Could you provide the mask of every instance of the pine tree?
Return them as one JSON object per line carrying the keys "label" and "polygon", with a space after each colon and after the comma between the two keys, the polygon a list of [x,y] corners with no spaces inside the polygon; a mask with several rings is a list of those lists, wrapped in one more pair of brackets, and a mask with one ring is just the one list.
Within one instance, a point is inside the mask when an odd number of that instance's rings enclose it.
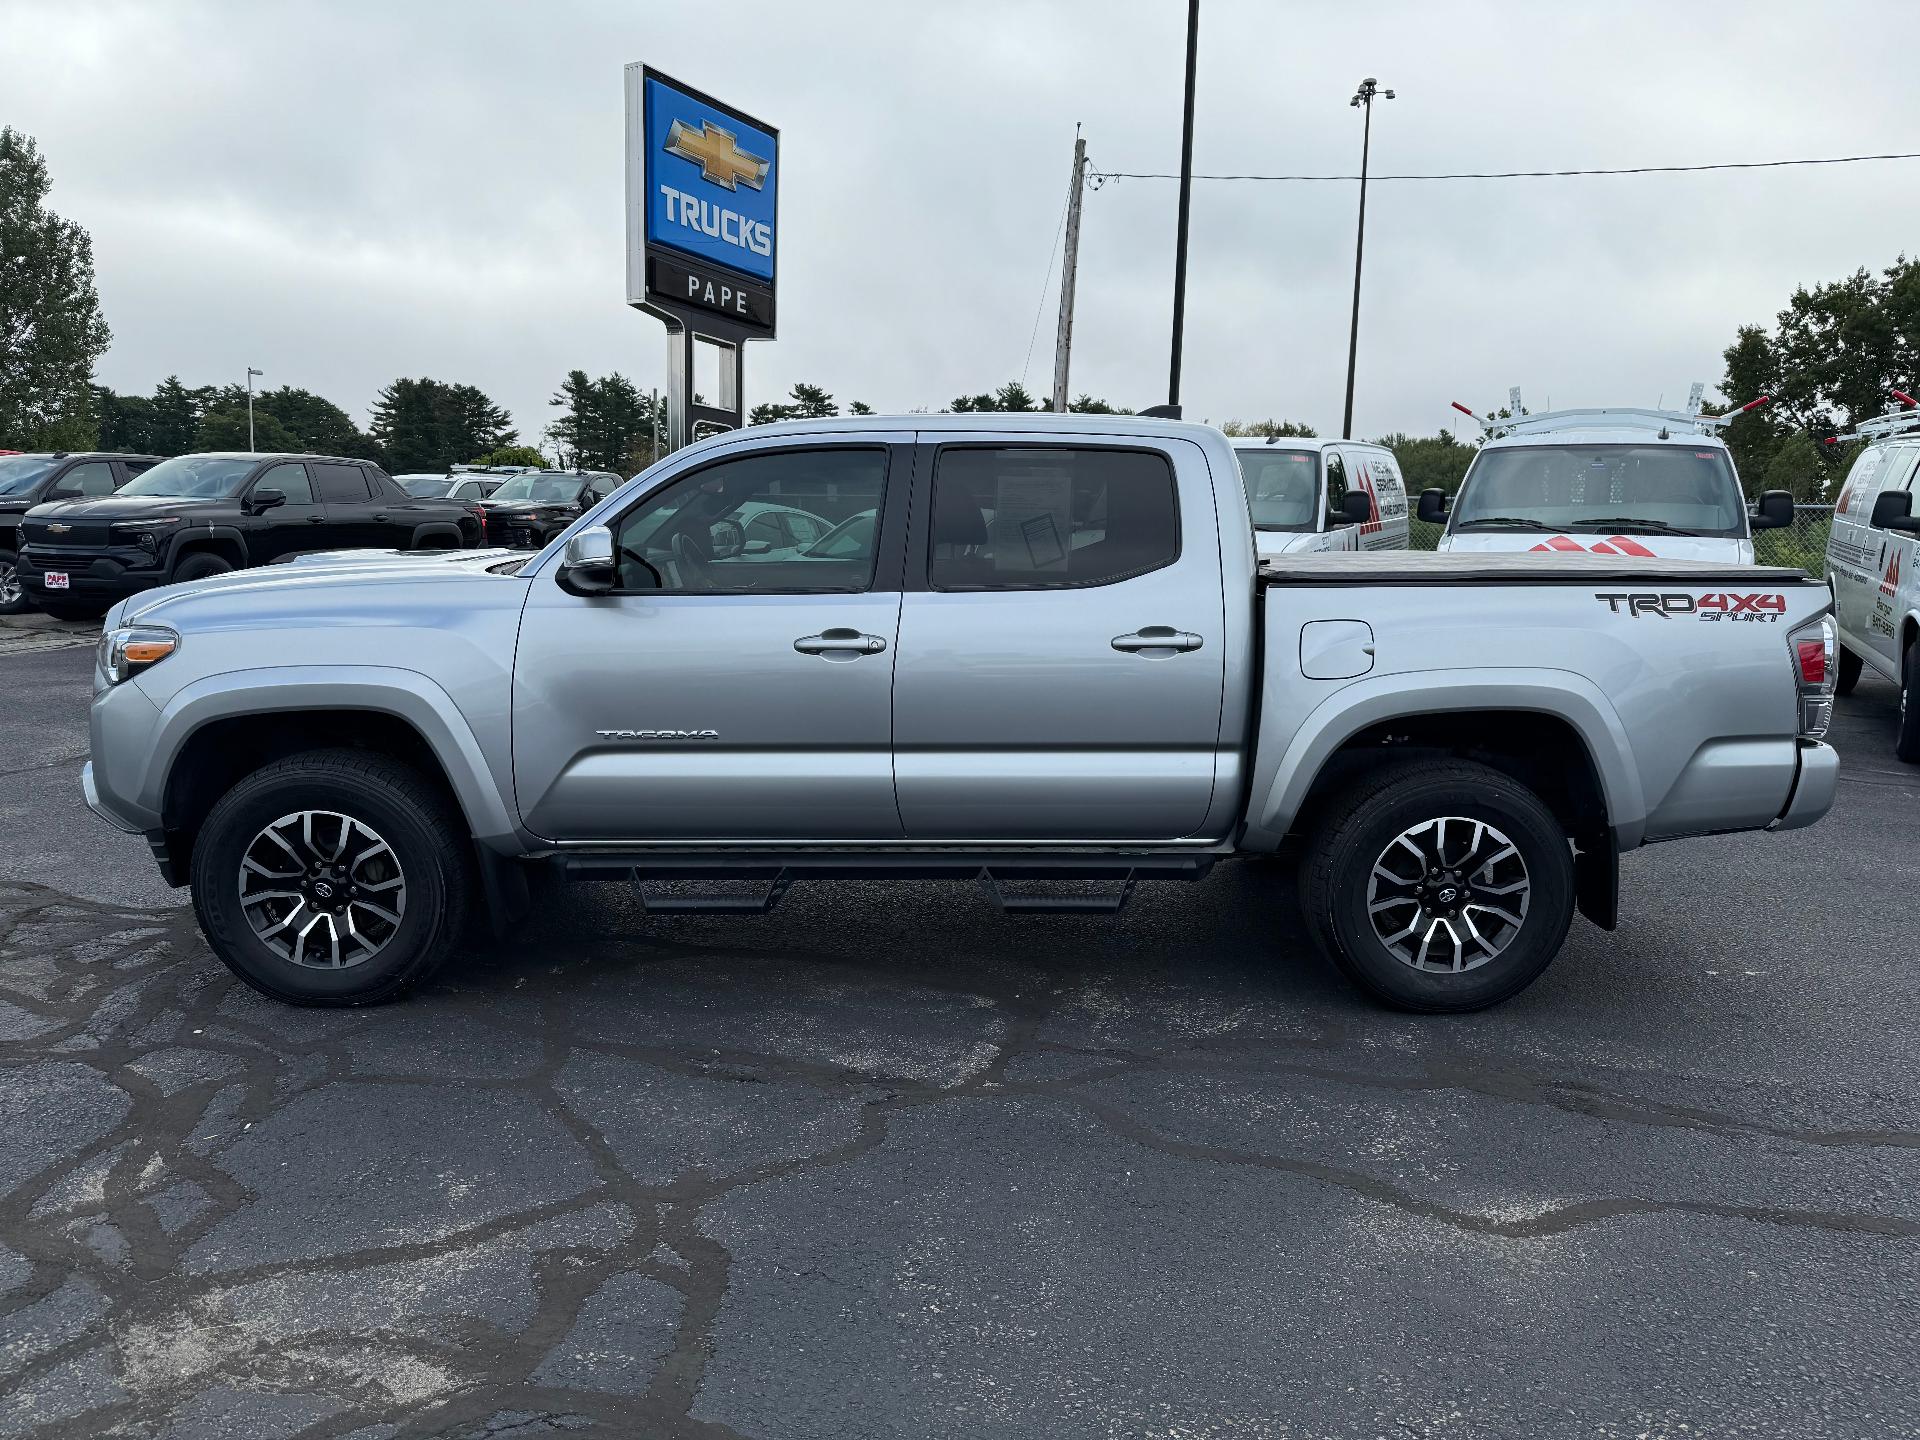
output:
{"label": "pine tree", "polygon": [[98,427],[91,381],[93,364],[107,347],[112,335],[99,309],[89,233],[44,207],[51,179],[33,138],[0,126],[0,445],[12,448],[84,448],[96,444]]}

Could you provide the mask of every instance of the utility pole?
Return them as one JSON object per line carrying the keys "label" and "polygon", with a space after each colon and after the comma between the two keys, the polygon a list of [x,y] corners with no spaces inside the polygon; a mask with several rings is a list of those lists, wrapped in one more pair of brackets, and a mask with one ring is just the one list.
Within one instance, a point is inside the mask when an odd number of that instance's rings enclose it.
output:
{"label": "utility pole", "polygon": [[1176,269],[1174,293],[1168,406],[1177,410],[1179,403],[1184,323],[1195,98],[1195,87],[1200,0],[1189,0],[1182,148],[1176,246]]}
{"label": "utility pole", "polygon": [[1086,145],[1077,125],[1067,214],[1054,373],[1052,410],[1056,413],[1066,413],[1069,403],[1068,384],[1079,239],[1086,160]]}
{"label": "utility pole", "polygon": [[246,368],[248,401],[249,453],[253,453],[255,449],[253,403],[253,378],[264,375],[263,371],[250,366]]}
{"label": "utility pole", "polygon": [[1366,204],[1368,162],[1369,158],[1371,106],[1377,95],[1389,101],[1396,97],[1392,89],[1380,91],[1375,77],[1365,78],[1349,104],[1354,107],[1363,108],[1363,156],[1360,179],[1360,195],[1348,371],[1342,435],[1343,439],[1352,439],[1353,406]]}
{"label": "utility pole", "polygon": [[657,463],[660,458],[660,440],[658,419],[659,415],[659,393],[656,386],[649,392],[649,424],[652,443],[652,463]]}

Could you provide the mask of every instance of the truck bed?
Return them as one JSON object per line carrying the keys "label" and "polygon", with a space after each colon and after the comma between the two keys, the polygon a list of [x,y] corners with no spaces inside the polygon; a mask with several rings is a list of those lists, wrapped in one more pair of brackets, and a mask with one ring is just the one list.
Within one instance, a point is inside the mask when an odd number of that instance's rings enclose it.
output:
{"label": "truck bed", "polygon": [[1275,556],[1260,563],[1258,574],[1262,585],[1425,584],[1495,583],[1508,585],[1601,584],[1670,580],[1692,584],[1821,584],[1800,569],[1761,565],[1732,565],[1703,561],[1548,552],[1464,552],[1364,551]]}

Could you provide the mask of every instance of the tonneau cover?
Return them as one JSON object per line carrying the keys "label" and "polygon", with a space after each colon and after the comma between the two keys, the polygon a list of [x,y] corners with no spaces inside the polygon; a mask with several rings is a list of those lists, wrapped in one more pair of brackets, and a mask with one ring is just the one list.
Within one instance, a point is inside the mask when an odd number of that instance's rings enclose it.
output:
{"label": "tonneau cover", "polygon": [[1664,580],[1687,585],[1818,583],[1801,570],[1788,567],[1722,564],[1717,562],[1546,551],[1484,552],[1361,551],[1278,555],[1260,562],[1259,579],[1265,584],[1456,584],[1460,583],[1543,584],[1644,584]]}

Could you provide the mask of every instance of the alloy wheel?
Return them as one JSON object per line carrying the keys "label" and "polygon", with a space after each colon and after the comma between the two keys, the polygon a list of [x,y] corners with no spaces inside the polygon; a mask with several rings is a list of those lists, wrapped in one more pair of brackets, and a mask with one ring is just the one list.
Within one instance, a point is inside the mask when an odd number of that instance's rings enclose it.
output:
{"label": "alloy wheel", "polygon": [[340,969],[359,965],[379,954],[396,936],[405,913],[407,895],[404,872],[392,847],[365,822],[337,812],[307,810],[286,814],[261,829],[246,848],[237,877],[240,906],[256,938],[285,960],[305,968]]}
{"label": "alloy wheel", "polygon": [[1497,958],[1519,934],[1527,916],[1532,882],[1520,851],[1504,832],[1482,820],[1453,816],[1427,820],[1406,829],[1389,842],[1374,862],[1367,889],[1367,915],[1379,941],[1397,960],[1419,971],[1450,973],[1473,970]]}

